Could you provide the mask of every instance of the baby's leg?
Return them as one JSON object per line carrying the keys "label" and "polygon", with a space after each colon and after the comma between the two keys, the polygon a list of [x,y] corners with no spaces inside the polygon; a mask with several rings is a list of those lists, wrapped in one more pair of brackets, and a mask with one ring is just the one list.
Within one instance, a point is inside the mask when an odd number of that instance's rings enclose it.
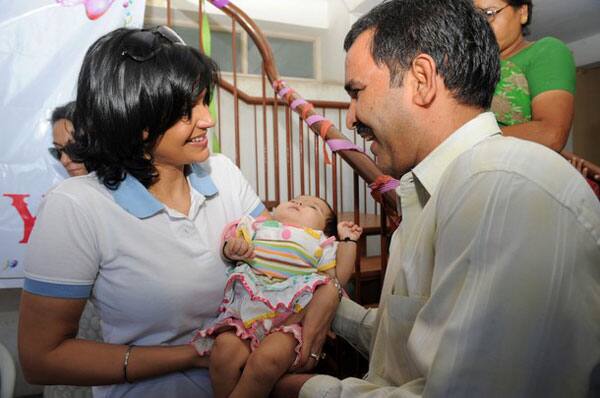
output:
{"label": "baby's leg", "polygon": [[281,332],[274,332],[266,337],[248,359],[241,378],[230,395],[230,398],[251,397],[251,398],[268,397],[272,389],[281,376],[291,367],[296,357],[295,347],[299,344],[293,334]]}
{"label": "baby's leg", "polygon": [[215,398],[228,397],[240,378],[245,364],[250,354],[249,342],[241,339],[232,331],[225,331],[216,336],[210,357],[210,366],[209,370]]}

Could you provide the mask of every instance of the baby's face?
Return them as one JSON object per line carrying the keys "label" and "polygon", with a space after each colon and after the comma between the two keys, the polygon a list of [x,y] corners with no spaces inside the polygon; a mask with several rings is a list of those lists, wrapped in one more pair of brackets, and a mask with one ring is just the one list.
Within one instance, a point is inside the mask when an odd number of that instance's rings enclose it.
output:
{"label": "baby's face", "polygon": [[290,224],[301,227],[307,227],[318,230],[324,230],[327,219],[331,216],[331,212],[327,204],[319,198],[308,196],[300,196],[288,202],[284,202],[275,208],[272,215],[274,219],[283,223]]}

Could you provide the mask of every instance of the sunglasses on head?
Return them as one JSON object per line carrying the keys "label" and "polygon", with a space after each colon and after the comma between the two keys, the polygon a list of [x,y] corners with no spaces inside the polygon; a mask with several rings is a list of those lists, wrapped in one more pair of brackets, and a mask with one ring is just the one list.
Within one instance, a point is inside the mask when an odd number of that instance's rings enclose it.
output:
{"label": "sunglasses on head", "polygon": [[160,42],[162,38],[175,45],[185,45],[185,43],[181,37],[173,30],[166,26],[162,25],[148,30],[143,30],[132,33],[124,40],[123,45],[122,56],[126,56],[138,62],[143,62],[152,58],[161,51],[162,47]]}
{"label": "sunglasses on head", "polygon": [[68,155],[67,150],[66,152],[65,148],[50,147],[49,146],[48,151],[52,157],[59,161],[60,161],[61,158],[63,153],[67,154],[68,157]]}

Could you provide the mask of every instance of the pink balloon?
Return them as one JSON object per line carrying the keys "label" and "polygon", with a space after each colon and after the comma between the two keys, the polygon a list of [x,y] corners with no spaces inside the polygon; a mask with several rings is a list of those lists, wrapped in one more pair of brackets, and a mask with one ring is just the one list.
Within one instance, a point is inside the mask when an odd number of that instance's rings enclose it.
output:
{"label": "pink balloon", "polygon": [[80,4],[84,4],[88,18],[91,20],[97,19],[103,15],[111,6],[115,0],[57,0],[55,1],[63,6],[72,6]]}

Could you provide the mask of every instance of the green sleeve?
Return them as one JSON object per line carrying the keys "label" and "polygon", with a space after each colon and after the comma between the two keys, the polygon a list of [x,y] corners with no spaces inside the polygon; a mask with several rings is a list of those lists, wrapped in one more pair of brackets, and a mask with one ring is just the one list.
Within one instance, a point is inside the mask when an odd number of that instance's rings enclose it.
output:
{"label": "green sleeve", "polygon": [[530,52],[530,61],[526,71],[526,77],[529,85],[530,93],[532,99],[540,93],[551,90],[564,90],[574,94],[576,77],[574,60],[571,50],[560,40],[551,37],[547,37],[538,41],[535,45],[536,49]]}

